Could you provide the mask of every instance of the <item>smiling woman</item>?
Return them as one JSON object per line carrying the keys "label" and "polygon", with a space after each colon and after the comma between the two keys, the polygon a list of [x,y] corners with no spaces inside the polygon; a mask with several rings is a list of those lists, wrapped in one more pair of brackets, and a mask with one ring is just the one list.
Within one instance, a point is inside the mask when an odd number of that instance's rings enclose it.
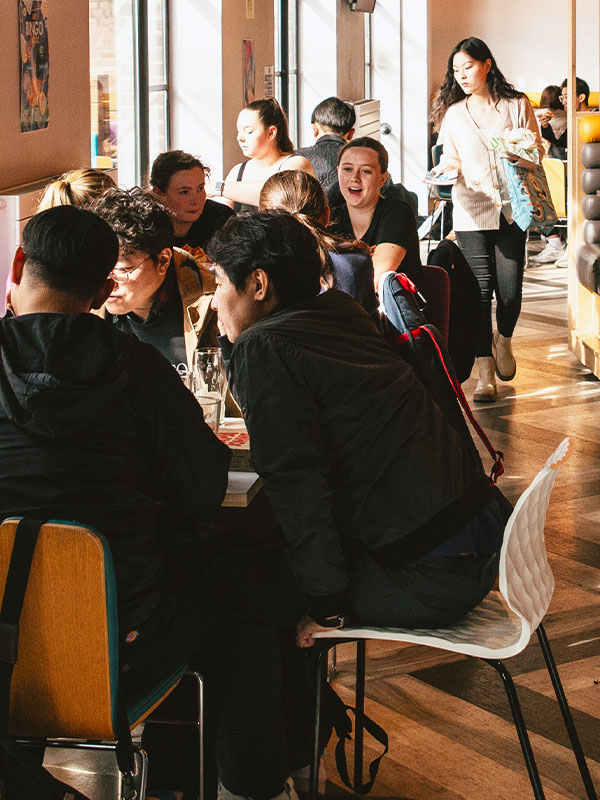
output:
{"label": "smiling woman", "polygon": [[419,252],[418,236],[415,217],[409,205],[404,201],[394,198],[382,198],[380,191],[388,176],[388,154],[382,144],[368,136],[350,140],[341,150],[338,159],[338,175],[340,190],[345,203],[332,209],[332,231],[348,239],[359,239],[373,248],[373,260],[375,287],[377,288],[380,276],[388,270],[396,270],[401,264],[402,270],[419,286],[422,269]]}

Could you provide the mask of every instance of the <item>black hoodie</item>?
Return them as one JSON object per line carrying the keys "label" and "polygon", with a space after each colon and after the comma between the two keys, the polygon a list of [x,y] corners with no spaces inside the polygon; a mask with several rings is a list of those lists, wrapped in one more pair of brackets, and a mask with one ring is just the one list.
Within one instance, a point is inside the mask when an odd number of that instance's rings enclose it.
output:
{"label": "black hoodie", "polygon": [[25,514],[83,522],[95,527],[109,540],[117,574],[119,620],[122,631],[141,623],[151,615],[165,591],[165,560],[181,536],[203,536],[203,523],[220,505],[226,488],[229,453],[204,423],[200,408],[169,363],[156,350],[90,314],[65,315],[45,313],[0,319],[0,512],[3,517]]}

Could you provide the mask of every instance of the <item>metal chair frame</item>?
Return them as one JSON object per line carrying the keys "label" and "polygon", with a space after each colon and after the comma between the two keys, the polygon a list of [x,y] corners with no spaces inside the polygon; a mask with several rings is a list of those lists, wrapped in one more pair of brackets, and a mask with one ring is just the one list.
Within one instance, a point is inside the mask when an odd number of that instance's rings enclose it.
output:
{"label": "metal chair frame", "polygon": [[[326,679],[329,649],[341,641],[356,642],[356,702],[354,752],[354,786],[357,792],[362,785],[366,639],[373,638],[416,643],[480,658],[492,666],[501,677],[507,696],[534,796],[538,800],[546,799],[513,679],[502,659],[516,655],[526,647],[535,629],[588,800],[597,800],[597,796],[551,649],[542,622],[552,596],[554,580],[547,560],[543,535],[546,512],[552,487],[568,451],[569,440],[565,438],[520,498],[507,524],[500,559],[500,592],[491,592],[480,605],[455,626],[442,629],[347,628],[315,635],[321,648],[318,663],[315,697],[314,734],[309,785],[309,800],[316,800],[323,687]],[[523,559],[523,552],[528,552],[532,564],[523,564],[519,573],[518,558]],[[521,581],[522,575],[530,578],[535,573],[536,581]]]}

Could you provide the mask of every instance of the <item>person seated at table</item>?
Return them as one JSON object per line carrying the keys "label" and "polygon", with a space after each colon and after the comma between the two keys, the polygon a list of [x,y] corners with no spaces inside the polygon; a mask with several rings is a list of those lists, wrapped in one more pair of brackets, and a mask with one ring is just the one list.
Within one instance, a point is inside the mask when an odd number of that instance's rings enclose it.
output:
{"label": "person seated at table", "polygon": [[[186,660],[210,654],[213,613],[201,594],[205,546],[213,547],[214,519],[226,492],[230,454],[204,422],[201,408],[174,371],[156,349],[117,329],[89,311],[100,307],[113,289],[112,272],[119,257],[119,241],[109,225],[91,212],[70,206],[57,206],[29,219],[13,261],[9,312],[0,322],[0,517],[30,515],[40,519],[74,520],[94,527],[108,539],[116,571],[119,650],[119,686],[128,690],[151,685],[176,669]],[[189,792],[199,789],[192,779]]]}
{"label": "person seated at table", "polygon": [[322,185],[327,195],[330,205],[335,205],[342,202],[339,186],[337,171],[338,153],[345,143],[353,138],[355,131],[356,114],[353,105],[336,97],[328,97],[315,107],[311,115],[311,125],[315,139],[315,145],[299,148],[298,153],[302,155],[312,163],[316,177]]}
{"label": "person seated at table", "polygon": [[325,230],[329,222],[330,213],[326,195],[319,181],[313,176],[301,170],[280,172],[267,179],[261,191],[259,206],[260,210],[273,209],[280,209],[290,212],[307,225],[316,237],[323,248],[323,262],[322,281],[323,289],[335,288],[347,293],[359,302],[369,314],[374,315],[378,312],[379,302],[374,290],[373,280],[373,266],[368,247],[361,241],[350,242]]}
{"label": "person seated at table", "polygon": [[416,219],[408,203],[393,197],[381,197],[381,190],[388,176],[388,155],[384,145],[369,137],[361,137],[348,142],[341,150],[338,157],[338,173],[340,190],[345,202],[332,210],[332,231],[348,239],[360,239],[373,248],[373,258],[375,285],[377,290],[380,277],[386,271],[401,268],[418,287],[422,271]]}
{"label": "person seated at table", "polygon": [[[213,301],[218,313],[231,390],[245,413],[254,464],[282,528],[285,546],[262,553],[248,551],[224,559],[209,576],[217,601],[229,610],[231,647],[238,654],[223,665],[230,691],[223,719],[235,717],[235,724],[219,732],[234,756],[243,741],[244,774],[238,776],[227,762],[221,764],[222,797],[266,797],[282,791],[287,775],[309,762],[308,745],[289,751],[282,711],[281,632],[277,626],[291,627],[301,648],[313,645],[312,633],[339,628],[347,618],[357,625],[426,627],[452,624],[482,600],[495,583],[504,522],[472,439],[452,426],[410,368],[383,339],[372,319],[349,295],[332,289],[321,294],[321,251],[310,229],[285,211],[270,211],[230,219],[212,240],[207,251],[215,264],[217,287]],[[288,652],[283,673],[285,686],[291,679],[294,652]],[[296,697],[303,697],[302,681],[297,678]]]}
{"label": "person seated at table", "polygon": [[224,181],[211,182],[207,188],[209,195],[219,195],[225,198],[236,212],[256,210],[259,200],[260,190],[268,177],[284,169],[303,169],[313,174],[313,168],[310,161],[296,152],[290,138],[287,118],[279,102],[274,97],[249,102],[239,113],[237,121],[237,140],[241,150],[247,160],[236,164],[229,172]]}
{"label": "person seated at table", "polygon": [[174,230],[173,244],[203,259],[205,249],[211,237],[234,212],[226,205],[206,198],[205,184],[210,171],[197,157],[180,150],[171,150],[161,153],[155,160],[151,169],[150,180],[152,191],[165,206],[171,210]]}
{"label": "person seated at table", "polygon": [[112,274],[114,286],[104,305],[103,312],[120,331],[134,334],[138,339],[153,345],[174,365],[184,364],[191,370],[193,354],[196,347],[214,346],[217,342],[216,315],[210,306],[215,286],[205,254],[195,259],[183,251],[173,247],[173,225],[170,213],[157,198],[135,187],[129,190],[119,189],[108,191],[94,203],[91,209],[112,227],[119,239],[119,257]]}

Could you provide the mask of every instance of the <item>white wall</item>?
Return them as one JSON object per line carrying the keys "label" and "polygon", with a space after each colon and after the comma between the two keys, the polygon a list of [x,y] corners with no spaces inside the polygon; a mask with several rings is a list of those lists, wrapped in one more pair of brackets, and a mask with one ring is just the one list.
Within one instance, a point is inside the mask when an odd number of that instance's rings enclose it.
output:
{"label": "white wall", "polygon": [[[568,36],[568,0],[453,0],[429,0],[430,47],[430,91],[436,89],[443,79],[449,54],[458,41],[469,36],[476,36],[486,41],[505,77],[519,89],[525,91],[541,91],[548,83],[560,84],[567,74]],[[577,75],[587,80],[592,90],[599,90],[599,0],[577,0]]]}
{"label": "white wall", "polygon": [[299,95],[298,108],[299,130],[299,146],[311,145],[314,140],[310,119],[313,108],[321,101],[330,96],[337,96],[344,100],[356,101],[364,98],[364,14],[352,11],[344,0],[299,0],[298,7],[298,41]]}
{"label": "white wall", "polygon": [[171,83],[172,147],[200,156],[204,162],[210,166],[217,180],[223,173],[223,86],[221,0],[178,0],[170,4],[171,66]]}
{"label": "white wall", "polygon": [[80,0],[64,0],[48,3],[48,49],[50,66],[48,96],[49,121],[46,129],[22,133],[20,126],[19,62],[20,58],[18,4],[11,0],[0,0],[0,40],[3,44],[3,63],[0,81],[0,107],[3,111],[0,126],[0,190],[56,175],[73,168],[88,166],[90,162],[90,108],[88,3]]}
{"label": "white wall", "polygon": [[378,0],[372,19],[372,98],[381,100],[381,121],[389,124],[393,130],[390,135],[382,136],[381,140],[389,154],[389,169],[394,181],[403,183],[409,190],[417,192],[419,196],[420,213],[426,213],[427,192],[422,180],[427,164],[428,131],[427,124],[428,107],[427,100],[427,3],[410,0]]}

